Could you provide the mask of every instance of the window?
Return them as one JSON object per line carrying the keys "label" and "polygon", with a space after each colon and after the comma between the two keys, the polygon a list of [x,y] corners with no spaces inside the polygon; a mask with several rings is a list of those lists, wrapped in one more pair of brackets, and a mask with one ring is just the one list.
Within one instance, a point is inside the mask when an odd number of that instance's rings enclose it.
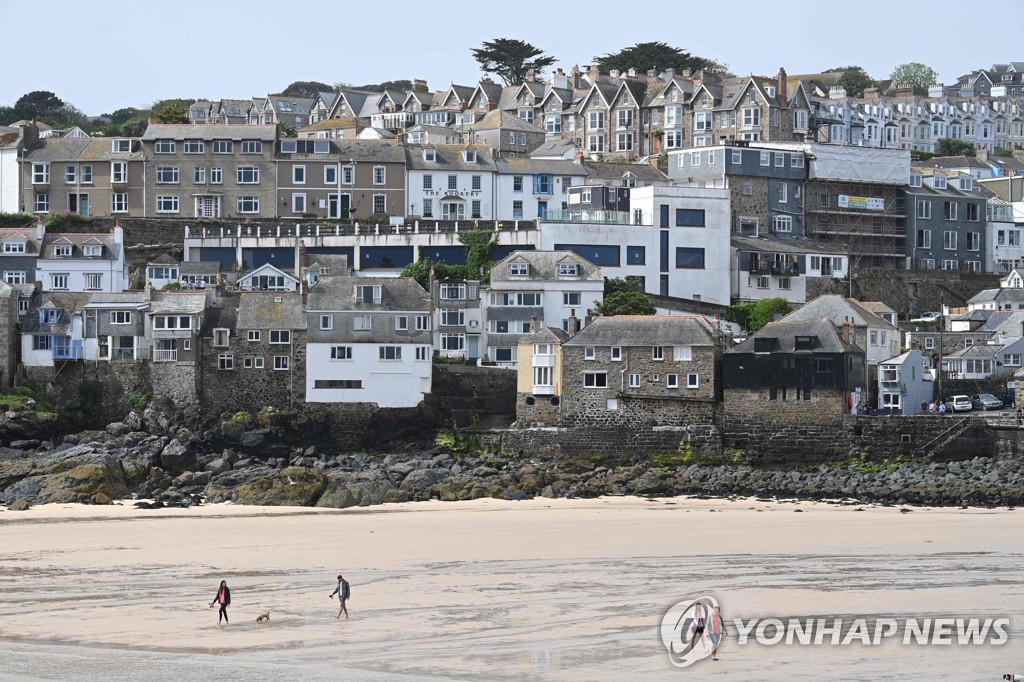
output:
{"label": "window", "polygon": [[322,330],[333,330],[333,315],[327,314],[321,314],[320,317],[320,324],[319,328]]}
{"label": "window", "polygon": [[291,341],[291,334],[290,330],[270,330],[269,335],[271,344],[289,344]]}
{"label": "window", "polygon": [[481,200],[473,200],[471,204],[471,218],[481,218]]}
{"label": "window", "polygon": [[179,213],[179,198],[175,195],[158,195],[156,198],[156,213]]}
{"label": "window", "polygon": [[770,166],[771,160],[771,153],[767,151],[760,151],[760,166]]}
{"label": "window", "polygon": [[27,282],[27,275],[26,271],[5,271],[3,274],[3,281],[8,284],[23,284]]}
{"label": "window", "polygon": [[200,140],[185,140],[183,144],[185,154],[200,154],[205,152],[205,143]]}
{"label": "window", "polygon": [[514,277],[526,277],[529,273],[529,265],[526,263],[509,263],[509,276]]}
{"label": "window", "polygon": [[523,219],[523,201],[519,200],[513,200],[513,219]]}
{"label": "window", "polygon": [[37,213],[44,213],[49,211],[49,197],[48,193],[36,193],[34,196],[33,210]]}
{"label": "window", "polygon": [[233,142],[229,140],[214,140],[212,144],[212,151],[216,154],[229,154],[233,153]]}
{"label": "window", "polygon": [[220,167],[210,167],[210,184],[223,184],[223,169]]}
{"label": "window", "polygon": [[257,140],[243,140],[241,144],[241,152],[244,154],[258,154],[262,153],[262,142]]}
{"label": "window", "polygon": [[329,185],[333,185],[337,184],[337,166],[324,166],[324,184]]}
{"label": "window", "polygon": [[131,141],[126,139],[116,139],[112,141],[112,152],[117,153],[127,153],[131,151]]}
{"label": "window", "polygon": [[457,300],[466,300],[466,285],[463,283],[444,283],[440,285],[440,299]]}
{"label": "window", "polygon": [[944,250],[957,250],[958,233],[954,231],[944,231]]}
{"label": "window", "polygon": [[33,351],[44,351],[51,350],[51,336],[47,335],[33,335]]}
{"label": "window", "polygon": [[441,326],[465,326],[465,311],[461,309],[442,309],[440,312],[440,322]]}
{"label": "window", "polygon": [[563,277],[573,277],[578,276],[578,264],[562,262],[558,264],[558,276]]}
{"label": "window", "polygon": [[698,151],[690,153],[690,164],[693,168],[701,165],[701,153]]}
{"label": "window", "polygon": [[607,374],[603,372],[585,372],[583,375],[583,384],[585,388],[607,388]]}
{"label": "window", "polygon": [[596,360],[596,348],[593,346],[586,346],[584,350],[584,360]]}
{"label": "window", "polygon": [[588,138],[588,151],[596,153],[603,153],[605,150],[604,139],[604,135],[590,135]]}
{"label": "window", "polygon": [[402,350],[401,346],[379,346],[379,359],[381,360],[394,361],[401,360],[402,356]]}
{"label": "window", "polygon": [[918,200],[917,205],[917,217],[923,219],[931,219],[931,201],[927,200]]}
{"label": "window", "polygon": [[353,317],[353,331],[368,331],[372,329],[371,320],[371,315],[357,315]]}
{"label": "window", "polygon": [[274,356],[274,370],[281,371],[289,369],[290,363],[290,356]]}
{"label": "window", "polygon": [[424,190],[433,190],[433,176],[428,174],[423,176],[422,181],[422,186]]}
{"label": "window", "polygon": [[787,233],[792,232],[793,219],[792,216],[784,215],[775,215],[773,218],[773,227],[774,231]]}
{"label": "window", "polygon": [[213,345],[216,347],[226,347],[229,345],[230,329],[218,328],[213,330]]}
{"label": "window", "polygon": [[191,322],[192,320],[191,316],[162,315],[153,317],[153,326],[154,330],[189,330],[192,326]]}
{"label": "window", "polygon": [[306,184],[306,167],[303,165],[297,165],[292,167],[292,180],[293,184]]}
{"label": "window", "polygon": [[946,176],[942,175],[933,175],[933,184],[936,189],[946,189],[947,185],[947,180]]}
{"label": "window", "polygon": [[713,114],[710,112],[697,112],[695,115],[695,130],[703,131],[712,129],[712,120]]}
{"label": "window", "polygon": [[666,385],[668,389],[678,388],[678,374],[666,374]]}
{"label": "window", "polygon": [[373,166],[373,185],[382,185],[386,184],[386,166]]}
{"label": "window", "polygon": [[980,233],[976,232],[968,232],[967,235],[967,243],[966,247],[968,251],[980,251]]}
{"label": "window", "polygon": [[379,305],[382,301],[382,286],[378,285],[360,285],[354,287],[355,303],[361,303]]}
{"label": "window", "polygon": [[458,179],[457,175],[447,175],[447,186],[449,190],[458,190]]}
{"label": "window", "polygon": [[156,169],[156,179],[157,183],[179,183],[179,171],[178,167],[158,166]]}
{"label": "window", "polygon": [[979,205],[974,203],[967,203],[966,206],[966,217],[967,221],[972,222],[979,222]]}
{"label": "window", "polygon": [[677,247],[676,252],[676,269],[705,269],[705,249],[693,247]]}
{"label": "window", "polygon": [[785,155],[777,151],[774,155],[775,167],[785,167]]}
{"label": "window", "polygon": [[257,196],[239,196],[237,200],[237,211],[240,213],[259,213],[260,209],[260,198]]}
{"label": "window", "polygon": [[233,370],[234,367],[233,362],[233,354],[222,354],[218,356],[218,365],[220,370]]}
{"label": "window", "polygon": [[124,325],[131,324],[132,320],[132,313],[129,311],[112,311],[110,317],[110,323],[113,325]]}
{"label": "window", "polygon": [[634,137],[632,133],[625,132],[621,132],[617,134],[616,142],[617,144],[617,151],[631,151],[633,148]]}
{"label": "window", "polygon": [[433,217],[433,203],[432,199],[423,199],[423,208],[422,215],[426,218]]}
{"label": "window", "polygon": [[386,195],[382,194],[373,194],[373,214],[384,214],[387,212],[386,201]]}
{"label": "window", "polygon": [[618,346],[614,346],[610,348],[610,357],[611,361],[617,362],[622,361],[622,348]]}
{"label": "window", "polygon": [[249,330],[248,333],[248,338],[247,336],[249,342],[260,342],[261,334],[259,330]]}
{"label": "window", "polygon": [[64,179],[65,183],[70,184],[74,184],[77,172],[76,166],[70,165],[65,167],[65,175]]}
{"label": "window", "polygon": [[675,346],[673,349],[673,361],[692,361],[692,346]]}
{"label": "window", "polygon": [[678,208],[676,211],[676,226],[701,227],[705,226],[705,209],[686,209]]}
{"label": "window", "polygon": [[581,292],[563,292],[563,306],[572,306],[579,307],[581,304]]}
{"label": "window", "polygon": [[436,149],[429,148],[424,150],[423,155],[424,157],[424,161],[429,162],[436,162]]}
{"label": "window", "polygon": [[3,250],[4,253],[26,253],[26,242],[5,242]]}
{"label": "window", "polygon": [[761,121],[761,109],[756,107],[751,107],[742,109],[743,119],[743,125],[748,127],[759,126]]}
{"label": "window", "polygon": [[645,265],[645,246],[626,246],[626,265]]}
{"label": "window", "polygon": [[629,388],[640,388],[640,374],[629,374],[628,380],[628,384]]}
{"label": "window", "polygon": [[236,170],[236,179],[239,184],[259,184],[259,168],[254,166],[239,166]]}
{"label": "window", "polygon": [[330,351],[330,360],[352,360],[352,346],[331,346]]}
{"label": "window", "polygon": [[50,168],[48,163],[32,163],[33,181],[32,179],[33,184],[48,184],[50,180]]}
{"label": "window", "polygon": [[404,315],[397,315],[395,318],[395,327],[396,331],[408,331],[409,327],[408,316]]}
{"label": "window", "polygon": [[931,230],[917,229],[917,239],[916,243],[918,248],[927,249],[931,249],[931,237],[932,233]]}
{"label": "window", "polygon": [[85,290],[98,290],[102,288],[102,273],[87,273],[84,275],[85,281]]}
{"label": "window", "polygon": [[913,188],[920,188],[922,185],[922,176],[919,174],[911,174],[909,181],[909,186]]}
{"label": "window", "polygon": [[154,153],[159,154],[173,154],[176,150],[176,145],[173,140],[159,139],[155,141],[154,148]]}
{"label": "window", "polygon": [[692,374],[687,374],[687,388],[692,389],[699,388],[699,375],[695,373],[690,373]]}
{"label": "window", "polygon": [[[665,149],[676,149],[683,146],[683,131],[679,130],[667,130],[664,137],[665,141]],[[679,156],[680,162],[682,161],[682,155]]]}
{"label": "window", "polygon": [[292,213],[306,213],[306,195],[303,193],[294,193],[292,196]]}
{"label": "window", "polygon": [[350,185],[354,183],[354,166],[343,166],[342,169],[342,184]]}
{"label": "window", "polygon": [[664,347],[660,346],[652,346],[652,360],[657,361],[664,361]]}
{"label": "window", "polygon": [[944,201],[944,220],[957,220],[958,206],[957,202],[951,201]]}
{"label": "window", "polygon": [[931,350],[935,348],[935,339],[932,337],[926,337],[924,341],[924,349]]}
{"label": "window", "polygon": [[518,175],[513,177],[513,192],[523,192],[523,176]]}
{"label": "window", "polygon": [[417,346],[415,349],[415,359],[418,361],[422,361],[429,360],[429,346]]}
{"label": "window", "polygon": [[762,276],[758,276],[756,285],[758,289],[768,289],[770,286],[770,277],[766,275]]}
{"label": "window", "polygon": [[538,194],[548,194],[552,193],[552,175],[540,174],[534,177],[534,182],[535,186],[534,191]]}

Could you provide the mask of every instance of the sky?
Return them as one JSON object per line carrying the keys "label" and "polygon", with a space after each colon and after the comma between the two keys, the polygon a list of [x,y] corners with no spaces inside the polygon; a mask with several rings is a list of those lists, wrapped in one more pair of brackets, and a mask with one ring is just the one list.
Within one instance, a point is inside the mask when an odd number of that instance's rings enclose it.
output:
{"label": "sky", "polygon": [[[774,75],[781,66],[792,76],[856,63],[875,78],[886,78],[897,64],[920,61],[935,69],[944,83],[953,82],[960,74],[998,62],[1023,61],[1024,2],[1009,0],[916,2],[863,0],[853,3],[794,0],[733,0],[721,15],[705,2],[691,24],[690,2],[643,2],[632,15],[629,3],[591,0],[584,5],[535,3],[435,3],[394,0],[384,3],[307,0],[299,5],[265,0],[94,0],[88,3],[48,0],[44,10],[18,0],[0,0],[0,24],[20,15],[16,30],[5,32],[0,48],[5,66],[0,77],[0,105],[12,105],[24,93],[46,89],[91,116],[126,107],[143,107],[165,98],[246,98],[280,91],[293,81],[308,80],[359,85],[397,79],[426,79],[431,90],[445,89],[453,82],[472,86],[483,75],[469,50],[498,37],[524,40],[554,56],[565,71],[639,42],[660,41],[724,63],[737,75]],[[497,6],[509,8],[491,17],[486,13]]]}

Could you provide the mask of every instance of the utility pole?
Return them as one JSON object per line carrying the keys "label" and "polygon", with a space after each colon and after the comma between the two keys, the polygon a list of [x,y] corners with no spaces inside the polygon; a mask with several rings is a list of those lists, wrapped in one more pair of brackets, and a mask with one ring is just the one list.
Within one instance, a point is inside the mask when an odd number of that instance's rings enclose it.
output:
{"label": "utility pole", "polygon": [[942,392],[943,356],[943,332],[945,312],[943,296],[940,293],[940,314],[938,318],[939,330],[939,353],[937,375],[937,383],[938,393],[937,400],[940,401],[944,400]]}

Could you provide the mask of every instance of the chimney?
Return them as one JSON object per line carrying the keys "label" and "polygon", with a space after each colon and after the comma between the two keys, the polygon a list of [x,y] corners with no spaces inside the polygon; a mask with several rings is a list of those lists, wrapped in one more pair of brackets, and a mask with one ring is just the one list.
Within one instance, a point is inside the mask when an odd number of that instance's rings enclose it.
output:
{"label": "chimney", "polygon": [[575,313],[575,309],[570,309],[570,316],[568,324],[568,334],[571,336],[579,332],[580,330],[580,320],[576,317]]}
{"label": "chimney", "polygon": [[628,69],[627,73],[628,77],[632,78],[636,78],[637,74],[637,69],[632,67]]}
{"label": "chimney", "polygon": [[844,317],[842,329],[842,334],[844,341],[848,343],[852,343],[851,338],[852,327],[851,323],[850,318]]}
{"label": "chimney", "polygon": [[781,106],[788,106],[788,90],[787,75],[784,68],[780,67],[777,79],[778,80],[777,87],[777,98]]}
{"label": "chimney", "polygon": [[598,65],[588,65],[588,77],[591,85],[596,84],[600,74],[600,70]]}
{"label": "chimney", "polygon": [[530,325],[529,329],[530,333],[534,333],[534,332],[538,331],[538,319],[535,315],[530,317]]}
{"label": "chimney", "polygon": [[975,157],[980,161],[987,164],[988,158],[988,148],[984,146],[979,146],[976,150]]}
{"label": "chimney", "polygon": [[413,80],[412,91],[424,93],[429,92],[426,80],[418,79]]}
{"label": "chimney", "polygon": [[590,309],[586,309],[586,314],[584,318],[584,327],[589,325],[592,321],[592,312]]}
{"label": "chimney", "polygon": [[840,100],[846,98],[846,91],[844,87],[840,86],[831,86],[829,92],[829,100]]}
{"label": "chimney", "polygon": [[154,289],[151,282],[147,279],[144,289],[145,295],[145,300],[152,301],[154,297]]}
{"label": "chimney", "polygon": [[35,228],[36,234],[36,238],[41,241],[44,238],[46,230],[42,215],[37,215],[36,220]]}
{"label": "chimney", "polygon": [[609,71],[609,76],[613,79],[618,79],[620,75],[620,71],[616,69],[613,69]]}
{"label": "chimney", "polygon": [[573,89],[581,89],[581,76],[580,71],[578,65],[574,65],[571,71],[571,84]]}
{"label": "chimney", "polygon": [[574,162],[577,165],[582,165],[585,157],[585,153],[581,148],[575,153]]}
{"label": "chimney", "polygon": [[648,78],[655,79],[658,75],[658,73],[656,69],[651,69],[647,71],[647,74]]}
{"label": "chimney", "polygon": [[525,80],[529,83],[534,83],[536,80],[536,72],[534,67],[530,67],[527,72]]}
{"label": "chimney", "polygon": [[931,98],[935,98],[942,97],[944,92],[944,88],[943,84],[931,84],[928,89],[928,96]]}

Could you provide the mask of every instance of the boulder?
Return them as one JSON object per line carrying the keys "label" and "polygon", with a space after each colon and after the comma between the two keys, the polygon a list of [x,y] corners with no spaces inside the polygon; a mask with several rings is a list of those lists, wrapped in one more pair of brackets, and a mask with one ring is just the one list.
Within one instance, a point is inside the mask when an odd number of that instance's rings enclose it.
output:
{"label": "boulder", "polygon": [[431,468],[427,469],[418,469],[408,474],[402,482],[400,488],[408,492],[413,495],[422,495],[426,493],[428,489],[450,475],[450,473],[447,469],[439,468]]}
{"label": "boulder", "polygon": [[20,498],[9,505],[8,510],[10,511],[25,511],[29,509],[31,505],[26,499]]}
{"label": "boulder", "polygon": [[324,493],[316,504],[317,507],[338,508],[345,508],[353,506],[366,506],[382,504],[388,493],[394,490],[394,486],[388,479],[379,479],[348,481],[344,479],[338,478],[330,481]]}
{"label": "boulder", "polygon": [[58,503],[66,503],[90,501],[93,496],[100,493],[111,499],[122,498],[128,494],[127,482],[119,463],[110,457],[77,466],[65,472],[49,476],[41,485],[38,496],[43,502]]}
{"label": "boulder", "polygon": [[129,425],[123,422],[114,422],[107,425],[106,432],[112,436],[118,437],[125,435],[133,430]]}
{"label": "boulder", "polygon": [[40,445],[40,441],[35,439],[21,439],[11,441],[9,445],[10,448],[20,450],[32,450],[36,448]]}
{"label": "boulder", "polygon": [[214,474],[220,474],[231,470],[231,464],[223,458],[217,458],[208,463],[205,467],[205,470],[213,473]]}
{"label": "boulder", "polygon": [[320,471],[291,467],[271,475],[257,476],[248,482],[241,485],[234,491],[234,501],[239,504],[279,506],[311,506],[321,497],[326,486],[327,478]]}
{"label": "boulder", "polygon": [[160,454],[160,462],[162,467],[169,471],[175,471],[179,472],[194,469],[197,465],[195,452],[190,444],[183,443],[177,439],[173,439],[164,447]]}

